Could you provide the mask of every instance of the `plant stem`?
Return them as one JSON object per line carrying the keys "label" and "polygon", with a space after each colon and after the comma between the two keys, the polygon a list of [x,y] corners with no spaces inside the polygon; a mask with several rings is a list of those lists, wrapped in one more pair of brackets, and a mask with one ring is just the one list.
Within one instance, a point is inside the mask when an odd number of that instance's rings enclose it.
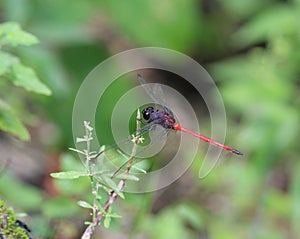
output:
{"label": "plant stem", "polygon": [[[96,226],[98,225],[105,214],[103,212],[99,211],[98,211],[96,216],[97,217],[93,218],[93,222],[87,227],[81,238],[82,239],[90,239],[95,230]],[[125,173],[129,174],[130,171],[133,164],[133,161],[136,154],[137,147],[139,143],[139,137],[137,137],[137,138],[134,142],[134,144],[132,150],[131,155],[128,161]],[[103,207],[106,213],[110,207],[115,201],[117,199],[118,195],[115,191],[112,191],[109,197],[105,203]],[[122,192],[125,186],[126,180],[122,179],[119,183],[117,187],[119,192]],[[137,130],[141,129],[140,128],[140,112],[138,109],[136,121]]]}
{"label": "plant stem", "polygon": [[84,121],[85,132],[86,146],[86,159],[85,164],[87,167],[88,172],[91,184],[92,191],[93,197],[94,195],[93,210],[93,220],[95,219],[98,207],[97,206],[96,201],[96,197],[98,189],[97,183],[95,183],[93,172],[92,164],[90,154],[90,142],[92,139],[92,130],[90,127],[90,122],[86,121]]}

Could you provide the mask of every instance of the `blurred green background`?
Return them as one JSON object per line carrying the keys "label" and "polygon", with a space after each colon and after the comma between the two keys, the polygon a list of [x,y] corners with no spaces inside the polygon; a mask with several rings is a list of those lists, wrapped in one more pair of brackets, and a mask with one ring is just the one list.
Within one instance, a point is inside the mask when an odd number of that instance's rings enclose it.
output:
{"label": "blurred green background", "polygon": [[[150,194],[138,195],[126,195],[126,200],[121,200],[112,208],[123,216],[115,220],[109,229],[99,228],[94,238],[200,238],[225,239],[239,238],[260,239],[299,238],[300,198],[299,126],[300,106],[299,88],[300,42],[300,0],[281,1],[193,0],[139,1],[51,0],[0,0],[0,22],[15,21],[40,40],[40,44],[30,47],[17,47],[14,52],[24,64],[33,68],[39,77],[52,91],[52,96],[41,96],[12,87],[10,93],[16,106],[15,110],[30,132],[31,140],[25,143],[2,132],[0,136],[2,172],[0,176],[0,196],[18,212],[26,212],[29,216],[24,219],[32,229],[34,238],[79,238],[85,227],[82,222],[89,219],[88,211],[79,208],[75,203],[89,193],[89,183],[84,180],[54,182],[49,177],[50,172],[79,167],[79,160],[66,149],[73,146],[71,118],[75,95],[85,76],[101,61],[121,51],[137,47],[152,46],[170,48],[187,54],[203,65],[213,77],[222,95],[226,109],[228,126],[226,142],[244,152],[245,156],[238,160],[233,156],[219,164],[209,176],[202,180],[198,179],[198,172],[204,153],[200,153],[189,171],[168,188]],[[119,95],[133,86],[123,82],[121,87],[114,87],[114,94]],[[109,110],[100,112],[104,119],[100,125],[109,125]],[[206,114],[201,114],[201,123],[209,128],[210,120]],[[162,73],[158,78],[168,84],[168,75]],[[177,85],[186,95],[189,91],[188,86]],[[199,101],[200,96],[193,96],[190,100]]]}

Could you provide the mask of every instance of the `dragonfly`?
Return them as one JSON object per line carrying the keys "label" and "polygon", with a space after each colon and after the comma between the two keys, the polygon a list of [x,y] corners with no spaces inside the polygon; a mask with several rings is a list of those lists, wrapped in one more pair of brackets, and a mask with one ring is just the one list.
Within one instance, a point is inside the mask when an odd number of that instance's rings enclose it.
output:
{"label": "dragonfly", "polygon": [[166,129],[169,129],[183,132],[198,138],[208,143],[218,147],[235,154],[239,155],[243,155],[243,153],[238,150],[213,140],[201,134],[199,134],[190,130],[185,128],[176,122],[176,120],[172,113],[168,113],[171,111],[169,109],[160,111],[156,110],[155,112],[154,107],[148,107],[144,109],[143,109],[142,113],[144,120],[145,120],[149,123],[153,123],[161,126]]}
{"label": "dragonfly", "polygon": [[[176,119],[172,111],[167,107],[163,97],[163,92],[159,84],[151,84],[151,88],[149,85],[139,73],[138,76],[138,80],[145,90],[148,95],[156,102],[155,107],[151,106],[148,106],[142,109],[142,121],[145,125],[135,132],[130,136],[112,145],[107,147],[99,152],[95,157],[96,158],[108,150],[112,148],[118,147],[119,145],[133,141],[133,136],[140,137],[154,129],[156,126],[160,126],[164,128],[167,134],[170,131],[179,131],[188,134],[208,143],[215,146],[234,154],[239,155],[243,155],[243,153],[236,149],[220,143],[214,140],[203,135],[190,130],[177,123]],[[128,162],[126,162],[120,167],[123,167]]]}

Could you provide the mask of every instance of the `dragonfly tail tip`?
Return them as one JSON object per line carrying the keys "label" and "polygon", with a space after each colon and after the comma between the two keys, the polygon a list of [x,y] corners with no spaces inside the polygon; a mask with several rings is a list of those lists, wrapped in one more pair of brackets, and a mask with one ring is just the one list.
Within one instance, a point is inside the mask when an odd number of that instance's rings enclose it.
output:
{"label": "dragonfly tail tip", "polygon": [[238,155],[245,155],[243,153],[235,149],[234,148],[232,152]]}

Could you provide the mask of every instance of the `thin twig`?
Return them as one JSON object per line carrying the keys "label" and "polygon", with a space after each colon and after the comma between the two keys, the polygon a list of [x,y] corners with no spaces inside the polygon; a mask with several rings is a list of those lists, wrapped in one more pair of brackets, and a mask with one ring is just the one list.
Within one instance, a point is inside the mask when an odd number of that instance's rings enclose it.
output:
{"label": "thin twig", "polygon": [[[81,238],[82,239],[90,239],[95,230],[96,226],[98,225],[105,214],[103,212],[99,211],[98,212],[92,223],[87,227]],[[133,162],[139,142],[139,138],[137,138],[134,142],[130,158],[129,158],[125,173],[125,174],[129,174],[130,171],[133,164]],[[103,207],[104,211],[107,212],[110,207],[115,201],[117,199],[118,195],[115,191],[112,191],[109,197],[105,203]],[[118,192],[122,192],[124,189],[126,181],[126,179],[121,179],[117,187],[118,188]],[[140,112],[138,109],[136,121],[137,129],[138,131],[140,128]]]}
{"label": "thin twig", "polygon": [[96,202],[96,196],[98,189],[97,183],[95,183],[93,174],[92,173],[91,161],[90,152],[90,142],[92,139],[92,134],[90,124],[90,122],[86,121],[84,121],[85,132],[86,144],[86,160],[85,164],[87,167],[88,172],[91,184],[92,191],[93,197],[94,195],[93,210],[93,220],[95,219],[97,211],[95,210],[97,209]]}

